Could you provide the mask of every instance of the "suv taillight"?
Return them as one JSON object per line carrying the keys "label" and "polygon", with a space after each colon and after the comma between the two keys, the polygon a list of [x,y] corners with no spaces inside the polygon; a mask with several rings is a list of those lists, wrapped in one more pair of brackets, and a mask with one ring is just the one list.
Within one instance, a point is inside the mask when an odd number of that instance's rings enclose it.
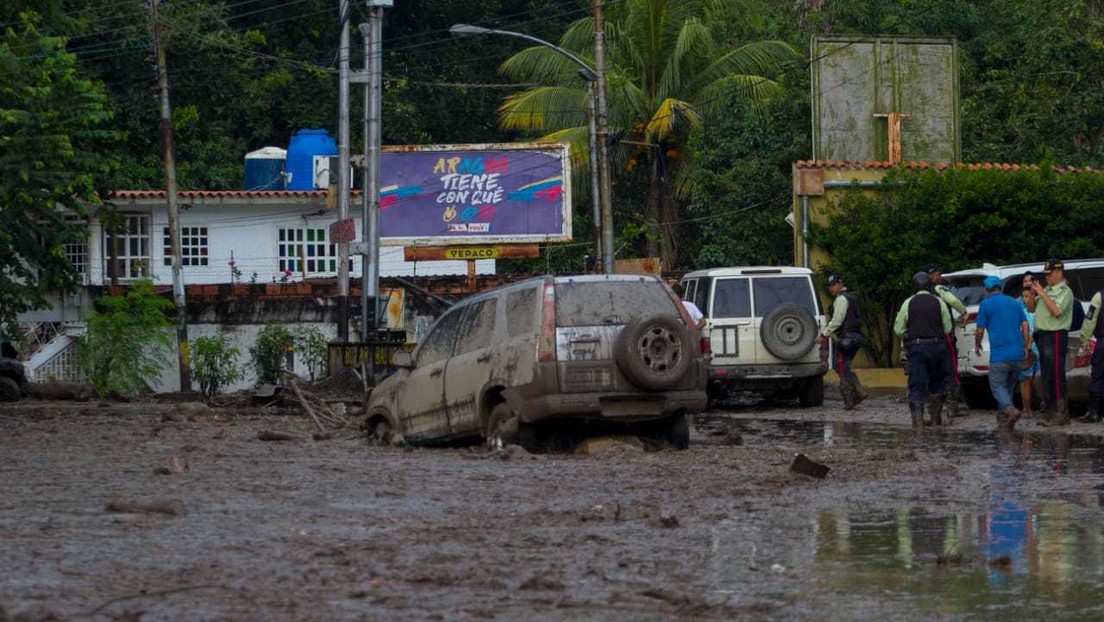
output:
{"label": "suv taillight", "polygon": [[967,315],[967,323],[976,323],[977,313],[975,312],[969,312]]}
{"label": "suv taillight", "polygon": [[541,326],[538,344],[538,362],[552,362],[556,360],[556,346],[555,291],[553,283],[547,283],[544,288],[541,307]]}
{"label": "suv taillight", "polygon": [[704,356],[708,356],[712,354],[711,347],[711,342],[709,337],[705,336],[700,338],[700,353]]}

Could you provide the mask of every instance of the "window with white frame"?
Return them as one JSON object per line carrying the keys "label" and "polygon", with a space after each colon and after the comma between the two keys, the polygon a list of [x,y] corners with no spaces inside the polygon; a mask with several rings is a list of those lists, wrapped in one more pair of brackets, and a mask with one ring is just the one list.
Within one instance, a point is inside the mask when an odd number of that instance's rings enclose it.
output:
{"label": "window with white frame", "polygon": [[86,242],[64,244],[64,248],[65,258],[73,265],[74,269],[78,274],[79,283],[83,284],[87,283],[89,256],[89,248]]}
{"label": "window with white frame", "polygon": [[110,263],[113,257],[115,265],[115,277],[122,279],[131,279],[149,276],[151,264],[151,243],[150,215],[129,213],[124,215],[125,225],[116,233],[104,231],[104,248],[107,249],[108,276],[112,275]]}
{"label": "window with white frame", "polygon": [[[209,260],[208,227],[181,227],[181,246],[182,266],[207,266]],[[164,266],[172,266],[171,233],[166,226],[163,231]]]}
{"label": "window with white frame", "polygon": [[281,272],[288,271],[295,274],[308,275],[336,274],[338,258],[336,244],[326,242],[326,228],[311,228],[307,229],[291,228],[279,228],[278,233],[278,268]]}

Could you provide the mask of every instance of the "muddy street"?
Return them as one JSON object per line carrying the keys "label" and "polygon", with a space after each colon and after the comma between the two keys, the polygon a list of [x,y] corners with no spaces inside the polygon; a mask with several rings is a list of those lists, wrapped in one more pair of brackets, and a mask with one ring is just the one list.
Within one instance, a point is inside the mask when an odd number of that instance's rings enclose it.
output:
{"label": "muddy street", "polygon": [[[362,437],[311,441],[303,417],[270,415],[257,410],[214,409],[181,416],[174,404],[110,404],[27,401],[0,409],[0,620],[283,620],[500,619],[504,620],[839,619],[1101,618],[1104,614],[1098,595],[1104,584],[1104,427],[1078,424],[1054,433],[1022,421],[1015,435],[995,435],[992,413],[974,411],[943,430],[907,428],[907,406],[883,396],[846,413],[835,400],[810,410],[777,404],[731,405],[694,417],[690,450],[647,451],[628,441],[593,443],[589,454],[490,453],[476,448],[420,449],[368,446]],[[823,480],[789,471],[795,452],[832,469]],[[266,429],[302,432],[307,438],[276,443],[257,440]]]}

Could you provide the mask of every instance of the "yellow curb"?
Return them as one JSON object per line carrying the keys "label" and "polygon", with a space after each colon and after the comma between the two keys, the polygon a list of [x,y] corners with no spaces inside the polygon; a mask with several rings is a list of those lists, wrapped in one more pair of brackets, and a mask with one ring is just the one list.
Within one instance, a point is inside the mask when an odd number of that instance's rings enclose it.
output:
{"label": "yellow curb", "polygon": [[[864,368],[862,369],[853,369],[864,388],[889,389],[899,389],[903,390],[907,388],[907,380],[903,368]],[[837,374],[830,370],[825,377],[826,382],[833,383],[838,383],[839,379]]]}

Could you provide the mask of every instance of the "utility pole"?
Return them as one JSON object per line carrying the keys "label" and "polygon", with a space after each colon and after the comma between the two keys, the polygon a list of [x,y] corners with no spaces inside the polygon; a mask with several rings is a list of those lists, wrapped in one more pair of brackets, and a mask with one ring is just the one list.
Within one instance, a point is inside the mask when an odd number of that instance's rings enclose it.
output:
{"label": "utility pole", "polygon": [[[337,188],[338,198],[338,220],[343,221],[349,218],[350,204],[350,81],[350,36],[348,26],[348,19],[351,11],[350,0],[339,0],[339,19],[340,25],[339,50],[339,108]],[[337,337],[338,341],[348,342],[348,298],[350,278],[349,271],[349,247],[347,242],[339,242],[337,246],[338,250]]]}
{"label": "utility pole", "polygon": [[[601,193],[600,189],[596,122],[595,81],[589,78],[585,72],[580,72],[586,81],[587,97],[588,101],[587,114],[589,138],[588,152],[590,169],[593,215],[593,233],[595,249],[594,262],[595,266],[602,265],[603,254],[601,217]],[[588,266],[588,270],[597,271]]]}
{"label": "utility pole", "polygon": [[597,75],[595,87],[597,91],[597,137],[599,144],[599,171],[601,191],[602,265],[604,274],[614,274],[613,220],[612,207],[612,186],[610,166],[607,90],[605,72],[605,49],[603,17],[601,0],[593,0],[593,8],[595,20],[595,71]]}
{"label": "utility pole", "polygon": [[151,13],[157,69],[157,79],[160,103],[161,122],[169,230],[172,261],[173,297],[176,315],[176,331],[179,369],[180,391],[191,391],[190,363],[185,295],[182,271],[181,233],[180,229],[173,141],[172,119],[167,76],[165,52],[162,40],[160,17],[160,0],[151,0]]}
{"label": "utility pole", "polygon": [[[379,226],[381,121],[382,79],[382,25],[385,8],[393,6],[393,0],[365,0],[369,11],[369,22],[358,26],[364,38],[365,69],[366,73],[365,93],[364,150],[365,160],[363,196],[363,228],[365,239],[365,252],[362,259],[362,318],[361,325],[362,339],[371,342],[377,339],[377,323],[379,288],[380,231]],[[367,367],[369,375],[373,375],[375,355],[374,348],[370,348],[373,363]]]}

